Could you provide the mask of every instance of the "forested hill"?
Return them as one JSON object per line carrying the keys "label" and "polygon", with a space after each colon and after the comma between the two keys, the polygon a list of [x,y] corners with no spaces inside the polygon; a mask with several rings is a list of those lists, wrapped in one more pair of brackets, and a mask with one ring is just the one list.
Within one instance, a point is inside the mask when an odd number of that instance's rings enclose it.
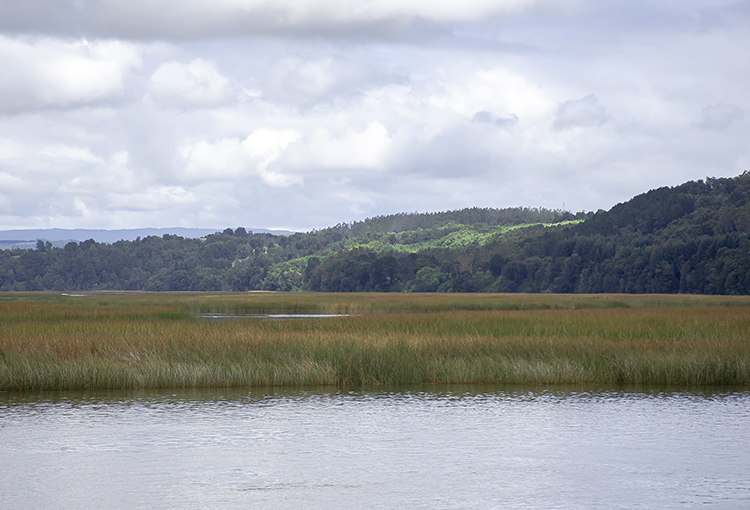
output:
{"label": "forested hill", "polygon": [[500,279],[498,289],[503,291],[554,292],[577,292],[750,294],[750,173],[746,172],[733,179],[712,179],[686,183],[673,188],[660,188],[638,196],[607,211],[600,211],[580,224],[566,228],[548,229],[543,233],[518,242],[501,242],[487,247]]}
{"label": "forested hill", "polygon": [[34,250],[0,250],[0,290],[235,290],[387,291],[516,292],[600,292],[750,294],[750,176],[747,172],[733,179],[710,179],[650,191],[603,212],[570,214],[566,212],[524,208],[498,209],[473,209],[425,214],[409,213],[372,218],[312,232],[283,235],[247,233],[244,228],[229,229],[196,240],[169,235],[105,244],[91,240],[55,248],[40,241]]}
{"label": "forested hill", "polygon": [[[405,213],[369,218],[363,221],[344,225],[354,237],[378,233],[397,233],[422,229],[431,229],[443,227],[451,224],[468,225],[511,226],[538,223],[554,223],[575,218],[570,213],[545,209],[527,208],[518,207],[502,209],[480,208],[470,208],[454,211],[430,213]],[[579,213],[579,218],[585,217]]]}

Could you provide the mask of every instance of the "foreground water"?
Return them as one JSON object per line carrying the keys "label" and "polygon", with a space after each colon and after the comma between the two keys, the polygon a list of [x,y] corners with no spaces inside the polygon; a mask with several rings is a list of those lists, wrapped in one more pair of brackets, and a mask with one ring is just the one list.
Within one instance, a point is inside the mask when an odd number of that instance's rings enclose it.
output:
{"label": "foreground water", "polygon": [[708,507],[718,509],[750,508],[750,393],[594,390],[556,390],[473,387],[392,390],[388,391],[305,391],[269,392],[242,390],[62,393],[37,395],[0,393],[0,506],[5,509],[299,509],[411,508],[416,509],[607,509]]}

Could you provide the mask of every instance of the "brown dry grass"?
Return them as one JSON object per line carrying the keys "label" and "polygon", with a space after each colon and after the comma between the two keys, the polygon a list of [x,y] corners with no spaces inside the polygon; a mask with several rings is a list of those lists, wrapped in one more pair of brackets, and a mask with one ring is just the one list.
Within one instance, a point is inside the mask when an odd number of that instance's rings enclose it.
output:
{"label": "brown dry grass", "polygon": [[[750,384],[750,299],[697,296],[561,296],[515,295],[140,294],[99,295],[72,297],[49,294],[7,294],[0,299],[0,390],[172,387],[303,385],[367,385],[433,383],[577,384],[586,383],[700,386],[717,385],[744,386]],[[258,313],[288,312],[357,312],[349,317],[283,321],[251,320],[209,321],[194,317],[200,312]]]}

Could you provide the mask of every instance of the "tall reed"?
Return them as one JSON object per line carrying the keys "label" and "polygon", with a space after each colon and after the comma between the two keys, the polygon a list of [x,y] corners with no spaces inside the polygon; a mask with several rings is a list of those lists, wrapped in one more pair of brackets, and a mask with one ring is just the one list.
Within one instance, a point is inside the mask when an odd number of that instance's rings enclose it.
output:
{"label": "tall reed", "polygon": [[[4,295],[0,303],[0,390],[315,385],[358,386],[439,383],[568,384],[584,383],[701,386],[717,385],[750,386],[750,299],[654,296],[520,296],[494,295],[453,296],[437,299],[423,295],[355,295],[351,296],[306,294],[219,295],[170,294],[98,295],[76,298],[43,294]],[[209,321],[196,317],[196,313],[235,310],[341,312],[344,305],[357,315],[288,321],[250,320]],[[607,302],[625,303],[612,308]]]}

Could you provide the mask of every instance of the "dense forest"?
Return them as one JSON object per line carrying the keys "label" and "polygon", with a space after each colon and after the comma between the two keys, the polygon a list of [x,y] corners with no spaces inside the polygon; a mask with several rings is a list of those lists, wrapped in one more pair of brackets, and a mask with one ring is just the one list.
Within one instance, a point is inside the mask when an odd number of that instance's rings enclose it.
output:
{"label": "dense forest", "polygon": [[409,213],[377,217],[305,233],[282,235],[248,233],[244,228],[229,229],[198,239],[167,235],[106,244],[91,240],[55,248],[41,240],[33,250],[0,250],[0,291],[44,290],[72,291],[93,290],[260,290],[457,292],[662,293],[750,294],[750,175],[747,171],[734,179],[714,178],[649,191],[607,211],[572,213],[529,208],[487,209],[476,208],[427,214]]}

